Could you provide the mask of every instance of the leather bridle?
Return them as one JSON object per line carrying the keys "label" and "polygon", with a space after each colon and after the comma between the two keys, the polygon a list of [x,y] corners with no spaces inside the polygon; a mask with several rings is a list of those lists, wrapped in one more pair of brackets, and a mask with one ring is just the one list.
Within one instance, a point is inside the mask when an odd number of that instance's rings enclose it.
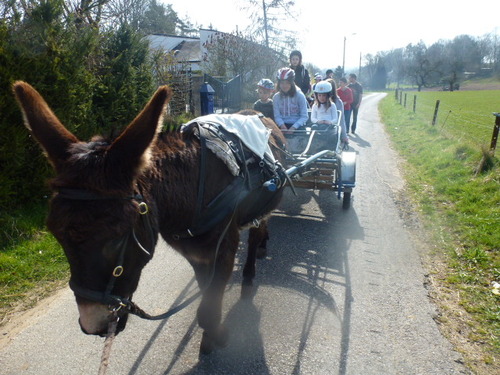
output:
{"label": "leather bridle", "polygon": [[[133,314],[145,319],[152,320],[158,320],[167,318],[186,307],[201,295],[201,291],[196,293],[177,306],[162,314],[154,316],[148,314],[141,309],[133,302],[129,299],[112,293],[117,279],[123,274],[123,263],[128,243],[132,239],[137,247],[151,258],[152,256],[152,250],[148,251],[139,241],[135,233],[135,227],[132,230],[121,237],[117,244],[119,251],[116,265],[113,270],[105,290],[101,292],[89,289],[77,284],[74,280],[70,280],[69,285],[76,296],[108,306],[108,309],[118,318],[118,311],[122,315],[128,313]],[[149,214],[149,208],[141,194],[133,194],[125,197],[119,196],[108,196],[81,189],[60,188],[58,191],[58,197],[73,200],[107,200],[111,199],[128,200],[134,200],[138,202],[139,212],[144,227],[150,236],[152,247],[155,243],[154,232]]]}

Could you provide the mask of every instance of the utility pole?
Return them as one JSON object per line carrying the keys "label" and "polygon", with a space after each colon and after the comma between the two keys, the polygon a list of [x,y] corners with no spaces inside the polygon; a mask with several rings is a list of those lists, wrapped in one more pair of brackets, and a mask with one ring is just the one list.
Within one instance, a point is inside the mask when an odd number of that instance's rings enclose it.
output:
{"label": "utility pole", "polygon": [[359,64],[358,75],[358,80],[360,80],[361,75],[362,59],[362,52],[360,52]]}
{"label": "utility pole", "polygon": [[[342,76],[345,76],[345,67],[346,49],[346,36],[344,36],[343,49],[343,55],[342,72]],[[356,35],[356,33],[351,33],[350,36],[352,36]]]}
{"label": "utility pole", "polygon": [[345,61],[346,45],[346,36],[344,36],[343,49],[343,55],[342,72],[342,77],[344,77],[345,73]]}
{"label": "utility pole", "polygon": [[269,48],[269,42],[268,31],[267,16],[265,0],[262,0],[263,13],[264,23],[265,39],[266,47]]}

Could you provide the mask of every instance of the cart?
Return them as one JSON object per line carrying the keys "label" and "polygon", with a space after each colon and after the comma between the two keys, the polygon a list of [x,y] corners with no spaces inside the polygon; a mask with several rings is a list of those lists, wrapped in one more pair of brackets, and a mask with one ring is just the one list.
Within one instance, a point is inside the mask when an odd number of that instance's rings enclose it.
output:
{"label": "cart", "polygon": [[292,189],[297,188],[332,190],[336,192],[338,199],[342,199],[342,207],[347,210],[351,204],[351,196],[355,183],[356,153],[345,149],[341,141],[341,131],[340,124],[342,112],[338,111],[339,117],[337,124],[331,125],[320,125],[308,123],[304,130],[297,130],[292,134],[285,134],[288,142],[285,166],[287,175]]}

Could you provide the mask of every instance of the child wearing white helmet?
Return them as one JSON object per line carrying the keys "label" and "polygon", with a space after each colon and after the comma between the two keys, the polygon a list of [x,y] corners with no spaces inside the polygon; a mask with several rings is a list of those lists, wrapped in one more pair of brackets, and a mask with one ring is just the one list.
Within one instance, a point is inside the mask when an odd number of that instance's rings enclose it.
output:
{"label": "child wearing white helmet", "polygon": [[254,104],[253,109],[257,111],[262,113],[266,117],[268,117],[274,120],[273,105],[273,100],[270,98],[274,90],[274,83],[269,79],[264,78],[259,81],[257,85],[258,86],[257,91],[259,98]]}
{"label": "child wearing white helmet", "polygon": [[337,109],[335,105],[333,105],[330,99],[332,90],[332,86],[329,82],[325,81],[320,81],[315,85],[314,90],[315,101],[312,107],[311,120],[313,123],[318,124],[331,125],[336,124],[338,120]]}

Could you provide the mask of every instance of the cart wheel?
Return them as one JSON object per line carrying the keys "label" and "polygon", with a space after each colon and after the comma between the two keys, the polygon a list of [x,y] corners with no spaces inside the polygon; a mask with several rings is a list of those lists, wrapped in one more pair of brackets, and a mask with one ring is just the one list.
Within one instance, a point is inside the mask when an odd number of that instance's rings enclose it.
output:
{"label": "cart wheel", "polygon": [[344,192],[343,195],[343,201],[342,208],[344,209],[348,209],[350,208],[351,200],[351,192]]}

